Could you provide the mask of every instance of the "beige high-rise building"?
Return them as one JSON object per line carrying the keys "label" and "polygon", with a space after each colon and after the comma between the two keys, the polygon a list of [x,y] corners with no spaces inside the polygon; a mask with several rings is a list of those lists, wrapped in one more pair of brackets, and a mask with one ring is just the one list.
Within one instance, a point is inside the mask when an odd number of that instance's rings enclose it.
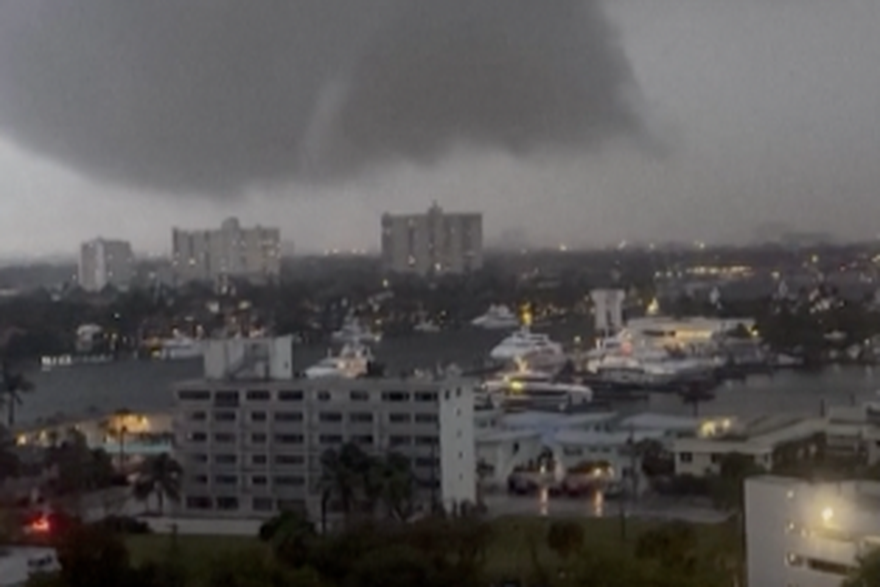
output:
{"label": "beige high-rise building", "polygon": [[134,277],[134,257],[131,244],[125,241],[117,240],[98,239],[81,244],[78,266],[78,278],[80,286],[86,291],[95,292],[100,291],[109,286],[120,288],[128,287]]}
{"label": "beige high-rise building", "polygon": [[220,229],[191,231],[173,229],[172,258],[174,274],[178,284],[193,281],[211,281],[226,277],[246,278],[257,282],[275,278],[280,275],[281,254],[280,229],[257,226],[244,229],[236,218],[230,218],[223,222]]}
{"label": "beige high-rise building", "polygon": [[436,274],[461,274],[480,269],[483,264],[483,246],[482,213],[446,213],[435,203],[425,214],[405,215],[384,214],[382,218],[382,258],[385,269],[392,272],[423,275]]}

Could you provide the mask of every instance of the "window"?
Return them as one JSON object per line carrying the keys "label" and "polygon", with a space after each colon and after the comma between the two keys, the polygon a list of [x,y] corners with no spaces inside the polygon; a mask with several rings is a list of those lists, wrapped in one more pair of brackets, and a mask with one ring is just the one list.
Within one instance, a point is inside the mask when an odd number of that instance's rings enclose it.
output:
{"label": "window", "polygon": [[303,465],[305,461],[304,457],[300,455],[289,455],[279,454],[275,456],[275,464],[280,465]]}
{"label": "window", "polygon": [[190,432],[187,436],[187,440],[191,442],[200,443],[204,442],[208,439],[206,433],[202,432]]}
{"label": "window", "polygon": [[273,499],[269,498],[254,498],[252,501],[252,506],[253,510],[258,511],[272,511],[274,507]]}
{"label": "window", "polygon": [[435,457],[417,457],[415,460],[415,466],[420,467],[435,467],[439,466],[439,458]]}
{"label": "window", "polygon": [[215,442],[223,444],[234,443],[235,441],[235,435],[231,433],[215,433],[214,438]]}
{"label": "window", "polygon": [[423,446],[431,446],[437,443],[437,438],[432,436],[416,436],[415,441],[416,445]]}
{"label": "window", "polygon": [[275,415],[275,421],[280,422],[301,422],[303,419],[303,414],[299,412],[277,412]]}
{"label": "window", "polygon": [[293,486],[303,486],[305,482],[304,477],[294,476],[275,476],[274,480],[275,486],[284,486],[288,487]]}
{"label": "window", "polygon": [[716,464],[720,463],[722,459],[722,455],[718,453],[712,453],[710,457],[710,459],[711,463]]}
{"label": "window", "polygon": [[193,480],[194,484],[199,485],[206,485],[208,481],[208,477],[205,475],[194,475]]}
{"label": "window", "polygon": [[411,414],[407,413],[390,413],[389,416],[389,422],[395,424],[405,424],[411,422]]}
{"label": "window", "polygon": [[265,486],[268,482],[268,478],[264,475],[256,475],[251,478],[251,484],[255,486]]}
{"label": "window", "polygon": [[233,497],[218,497],[217,500],[217,510],[223,510],[228,511],[237,510],[239,507],[238,499]]}
{"label": "window", "polygon": [[217,475],[215,478],[215,482],[219,485],[235,485],[238,480],[237,476],[233,475]]}
{"label": "window", "polygon": [[189,420],[198,422],[207,420],[207,416],[206,412],[201,411],[199,412],[193,412],[189,414]]}
{"label": "window", "polygon": [[693,461],[693,457],[692,453],[688,452],[683,452],[679,454],[679,460],[684,463],[690,463]]}
{"label": "window", "polygon": [[228,402],[237,404],[239,400],[239,393],[236,391],[218,391],[215,396],[215,403],[224,403]]}
{"label": "window", "polygon": [[330,401],[331,399],[331,395],[329,391],[323,390],[317,392],[317,399],[320,401]]}
{"label": "window", "polygon": [[359,412],[349,414],[349,421],[352,423],[373,423],[373,414],[368,412],[363,413]]}
{"label": "window", "polygon": [[268,460],[267,455],[263,454],[255,454],[251,456],[251,463],[254,465],[263,465],[267,464]]}
{"label": "window", "polygon": [[270,391],[264,390],[249,390],[246,394],[247,400],[252,401],[269,401],[271,397]]}
{"label": "window", "polygon": [[404,402],[409,401],[411,395],[407,392],[401,391],[387,391],[382,393],[382,401],[389,402]]}
{"label": "window", "polygon": [[342,414],[338,412],[320,412],[319,415],[319,421],[326,423],[337,423],[342,421]]}
{"label": "window", "polygon": [[438,416],[435,414],[416,414],[415,418],[415,422],[424,424],[427,423],[438,423]]}
{"label": "window", "polygon": [[302,444],[304,441],[304,436],[300,434],[279,434],[275,436],[276,443],[285,444]]}
{"label": "window", "polygon": [[257,444],[265,444],[267,441],[267,435],[264,433],[252,433],[251,436],[251,442]]}
{"label": "window", "polygon": [[435,392],[430,392],[425,391],[421,392],[415,392],[415,401],[422,402],[436,402],[438,399],[438,394]]}
{"label": "window", "polygon": [[389,437],[389,446],[403,446],[411,444],[411,438],[407,436],[396,436],[394,435]]}
{"label": "window", "polygon": [[236,421],[237,416],[235,412],[229,411],[219,411],[214,413],[214,420],[218,422],[232,422]]}
{"label": "window", "polygon": [[252,412],[250,415],[250,420],[253,422],[263,422],[267,420],[267,416],[266,412]]}
{"label": "window", "polygon": [[336,435],[331,434],[327,435],[319,435],[319,444],[340,444],[344,441],[341,435]]}
{"label": "window", "polygon": [[211,509],[212,505],[211,499],[207,497],[188,496],[186,499],[186,507],[189,509],[195,509],[202,510]]}
{"label": "window", "polygon": [[235,464],[237,461],[237,456],[232,454],[219,454],[215,456],[215,463],[220,464]]}
{"label": "window", "polygon": [[368,445],[373,444],[373,434],[361,434],[357,435],[351,437],[351,441],[355,444]]}
{"label": "window", "polygon": [[291,391],[278,391],[278,397],[279,401],[302,401],[304,398],[304,392],[300,390],[295,390]]}
{"label": "window", "polygon": [[354,390],[349,393],[351,401],[369,401],[369,392],[361,390]]}
{"label": "window", "polygon": [[178,392],[178,399],[181,401],[205,401],[210,400],[211,396],[211,392],[209,391],[184,390]]}
{"label": "window", "polygon": [[192,454],[191,457],[192,462],[197,463],[207,463],[208,461],[208,455],[206,454]]}

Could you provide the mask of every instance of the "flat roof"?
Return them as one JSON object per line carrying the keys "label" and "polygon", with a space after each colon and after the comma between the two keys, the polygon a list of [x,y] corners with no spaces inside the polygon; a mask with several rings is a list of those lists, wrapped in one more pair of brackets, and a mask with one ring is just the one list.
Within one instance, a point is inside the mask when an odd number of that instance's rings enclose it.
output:
{"label": "flat roof", "polygon": [[631,440],[635,443],[649,439],[657,439],[663,437],[663,431],[655,430],[644,430],[631,432],[625,431],[604,432],[586,431],[571,429],[564,429],[557,432],[552,440],[559,444],[568,445],[607,447],[615,446],[619,447],[626,446]]}
{"label": "flat roof", "polygon": [[652,413],[642,413],[624,418],[620,421],[619,425],[624,428],[649,429],[682,430],[696,430],[704,420],[695,418]]}

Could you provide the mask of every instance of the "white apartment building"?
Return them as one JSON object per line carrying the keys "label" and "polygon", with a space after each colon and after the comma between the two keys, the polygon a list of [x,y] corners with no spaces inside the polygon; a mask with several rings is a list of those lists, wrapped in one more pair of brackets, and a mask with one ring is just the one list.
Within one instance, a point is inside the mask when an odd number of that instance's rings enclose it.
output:
{"label": "white apartment building", "polygon": [[134,277],[135,271],[135,260],[131,244],[125,241],[98,238],[81,244],[78,265],[78,279],[80,287],[87,291],[98,292],[109,286],[124,288],[129,286]]}
{"label": "white apartment building", "polygon": [[172,232],[172,265],[175,278],[178,284],[194,281],[214,281],[227,277],[243,278],[258,281],[277,278],[280,274],[281,260],[280,229],[257,226],[252,228],[243,228],[237,219],[231,218],[223,222],[219,229],[187,231],[175,228]]}
{"label": "white apartment building", "polygon": [[880,546],[880,484],[873,482],[810,483],[802,480],[771,476],[763,476],[745,480],[745,519],[748,585],[758,587],[839,587],[858,556]]}
{"label": "white apartment building", "polygon": [[322,468],[320,459],[327,450],[350,442],[358,444],[367,454],[382,455],[394,451],[409,458],[427,508],[429,499],[449,507],[476,500],[473,381],[456,378],[415,378],[309,379],[293,378],[291,340],[287,339],[212,341],[205,355],[205,378],[175,386],[176,411],[174,419],[175,455],[185,469],[180,515],[187,517],[224,517],[250,519],[268,517],[284,509],[306,510],[316,522],[320,517]]}
{"label": "white apartment building", "polygon": [[386,271],[421,275],[438,274],[461,274],[480,269],[483,264],[483,242],[482,215],[477,213],[446,213],[435,203],[425,214],[399,215],[383,214],[381,222],[382,235],[381,240],[382,259]]}

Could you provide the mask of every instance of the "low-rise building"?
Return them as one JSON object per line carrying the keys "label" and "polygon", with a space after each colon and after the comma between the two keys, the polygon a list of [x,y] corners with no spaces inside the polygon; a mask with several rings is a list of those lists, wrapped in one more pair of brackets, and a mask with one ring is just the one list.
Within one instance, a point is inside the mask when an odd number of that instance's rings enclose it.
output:
{"label": "low-rise building", "polygon": [[748,585],[763,586],[839,587],[847,574],[856,564],[856,558],[880,546],[880,484],[875,482],[853,481],[834,483],[810,483],[802,480],[771,476],[749,478],[745,485],[745,518]]}
{"label": "low-rise building", "polygon": [[317,520],[322,500],[322,456],[330,449],[337,449],[347,442],[356,444],[369,454],[380,455],[395,452],[408,458],[420,487],[421,502],[427,507],[431,500],[449,509],[476,500],[476,477],[473,381],[453,376],[343,379],[295,379],[290,366],[290,339],[237,341],[212,341],[205,356],[206,375],[203,379],[179,383],[174,389],[176,408],[174,426],[177,458],[185,472],[181,516],[265,518],[285,509],[305,510]]}
{"label": "low-rise building", "polygon": [[0,587],[24,587],[32,576],[39,573],[48,573],[56,571],[60,568],[55,549],[40,547],[5,547],[0,549]]}

